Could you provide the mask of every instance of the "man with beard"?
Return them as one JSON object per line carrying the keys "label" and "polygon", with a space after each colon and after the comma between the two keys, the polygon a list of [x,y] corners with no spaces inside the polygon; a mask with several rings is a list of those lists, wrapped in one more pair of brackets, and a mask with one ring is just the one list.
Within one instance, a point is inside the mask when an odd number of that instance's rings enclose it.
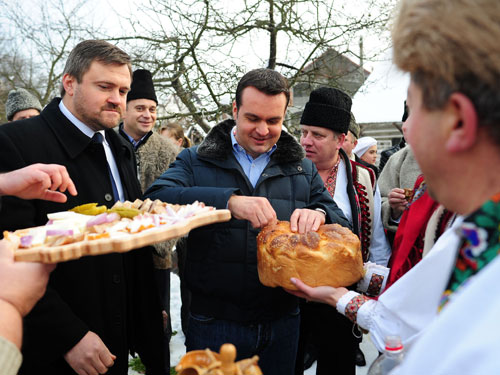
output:
{"label": "man with beard", "polygon": [[[81,204],[93,202],[110,207],[117,200],[133,200],[142,196],[136,176],[133,150],[113,129],[119,122],[125,109],[126,98],[131,82],[131,68],[129,55],[105,41],[89,40],[79,43],[70,53],[63,74],[61,92],[62,98],[55,98],[42,112],[40,116],[0,126],[0,168],[4,171],[16,169],[32,163],[57,163],[65,166],[78,192],[77,196],[69,196],[64,204],[35,200],[24,201],[9,197],[3,199],[0,221],[1,230],[10,230],[46,224],[48,213],[65,210]],[[162,323],[161,310],[152,272],[153,268],[150,247],[129,252],[86,257],[60,264],[51,275],[46,293],[26,318],[22,350],[24,359],[20,374],[94,374],[98,373],[127,374],[129,353],[139,353],[150,374],[162,374]]]}

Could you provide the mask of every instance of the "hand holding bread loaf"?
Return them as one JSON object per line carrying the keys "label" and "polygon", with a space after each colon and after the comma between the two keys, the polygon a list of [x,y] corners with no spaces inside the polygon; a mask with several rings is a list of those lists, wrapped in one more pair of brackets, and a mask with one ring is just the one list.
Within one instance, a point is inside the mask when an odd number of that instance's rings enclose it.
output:
{"label": "hand holding bread loaf", "polygon": [[336,287],[352,285],[364,276],[362,255],[360,249],[360,240],[350,230],[337,224],[321,225],[317,232],[310,231],[303,234],[296,233],[291,231],[289,221],[279,221],[275,224],[264,227],[257,237],[257,250],[259,279],[263,285],[274,287],[279,286],[292,290],[298,290],[289,279],[293,277],[301,280],[308,285],[313,287],[323,285]]}

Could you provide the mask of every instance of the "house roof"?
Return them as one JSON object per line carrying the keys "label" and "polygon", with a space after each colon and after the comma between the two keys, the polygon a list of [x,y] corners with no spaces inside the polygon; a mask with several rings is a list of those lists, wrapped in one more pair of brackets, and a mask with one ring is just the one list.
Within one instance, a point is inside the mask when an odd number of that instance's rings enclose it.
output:
{"label": "house roof", "polygon": [[[340,57],[340,58],[344,64],[354,66],[352,67],[358,69],[362,67],[353,61],[345,55],[340,53],[335,49],[330,47],[323,53],[308,64],[303,68],[303,72],[308,72],[314,69],[314,66],[319,63],[326,59],[331,57],[336,58]],[[366,77],[370,75],[370,71],[366,70],[363,66],[363,72]]]}

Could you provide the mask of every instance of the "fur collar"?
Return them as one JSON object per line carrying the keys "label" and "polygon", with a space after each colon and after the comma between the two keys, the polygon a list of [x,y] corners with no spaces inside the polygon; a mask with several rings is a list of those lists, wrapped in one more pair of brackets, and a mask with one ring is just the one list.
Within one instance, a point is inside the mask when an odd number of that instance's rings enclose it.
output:
{"label": "fur collar", "polygon": [[[221,160],[225,160],[232,151],[230,132],[235,125],[235,120],[226,120],[213,127],[204,140],[198,147],[197,152],[199,156]],[[300,161],[305,157],[305,153],[302,147],[291,135],[284,131],[283,130],[277,144],[277,149],[271,154],[271,159],[279,163],[286,162]]]}

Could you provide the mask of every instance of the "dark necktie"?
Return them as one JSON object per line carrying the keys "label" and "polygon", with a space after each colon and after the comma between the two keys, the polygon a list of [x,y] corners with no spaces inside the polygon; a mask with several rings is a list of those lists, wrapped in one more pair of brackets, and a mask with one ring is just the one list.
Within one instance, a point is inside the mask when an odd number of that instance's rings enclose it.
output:
{"label": "dark necktie", "polygon": [[[115,202],[119,200],[119,196],[115,180],[114,179],[108,162],[106,157],[106,164],[108,172],[112,187],[114,199]],[[104,139],[103,138],[102,134],[98,132],[96,132],[92,138],[93,142],[97,143],[102,144]]]}

